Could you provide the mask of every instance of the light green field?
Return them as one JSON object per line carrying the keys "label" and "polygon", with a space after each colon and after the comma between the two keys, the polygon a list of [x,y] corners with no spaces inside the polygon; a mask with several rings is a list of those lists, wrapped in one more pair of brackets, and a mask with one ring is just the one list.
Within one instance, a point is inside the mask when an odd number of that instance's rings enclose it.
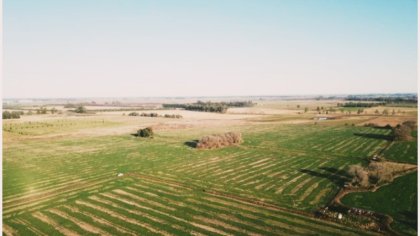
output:
{"label": "light green field", "polygon": [[[365,162],[366,158],[385,146],[390,130],[329,123],[314,125],[312,121],[300,124],[249,121],[227,126],[191,127],[172,129],[156,129],[156,136],[152,139],[135,138],[128,132],[121,134],[106,132],[101,135],[81,135],[79,131],[88,128],[113,129],[127,125],[122,119],[97,115],[70,121],[59,116],[55,119],[28,123],[5,122],[3,126],[3,234],[12,235],[184,235],[359,235],[375,233],[349,227],[336,222],[313,218],[313,211],[326,205],[337,192],[346,179],[344,172],[348,165]],[[241,131],[245,140],[242,145],[215,150],[195,150],[184,143],[205,135],[226,131]],[[138,118],[138,125],[134,126],[140,128],[152,118]],[[124,173],[123,177],[117,177],[117,173]]]}

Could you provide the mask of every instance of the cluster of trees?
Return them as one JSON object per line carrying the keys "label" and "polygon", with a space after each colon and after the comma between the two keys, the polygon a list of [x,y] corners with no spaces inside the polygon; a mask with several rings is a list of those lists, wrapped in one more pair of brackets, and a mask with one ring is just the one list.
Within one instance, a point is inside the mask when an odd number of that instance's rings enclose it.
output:
{"label": "cluster of trees", "polygon": [[137,132],[137,137],[153,137],[154,133],[152,127],[146,127],[148,128],[141,129],[140,128]]}
{"label": "cluster of trees", "polygon": [[207,102],[197,101],[196,103],[182,104],[163,104],[161,105],[165,108],[182,108],[186,110],[199,111],[212,112],[225,113],[229,107],[249,107],[255,105],[252,101],[248,101],[228,102]]}
{"label": "cluster of trees", "polygon": [[3,111],[2,116],[3,119],[19,119],[22,114],[23,116],[24,112],[22,111],[13,111],[11,112],[7,111]]}
{"label": "cluster of trees", "polygon": [[394,128],[393,129],[393,139],[397,141],[404,141],[411,140],[412,138],[412,134],[411,136],[412,131],[416,130],[416,122],[414,121],[406,121],[401,124],[399,124]]}
{"label": "cluster of trees", "polygon": [[177,114],[166,114],[162,116],[161,116],[156,113],[143,113],[139,114],[138,112],[132,112],[127,115],[129,116],[134,116],[151,117],[156,117],[173,118],[178,118],[176,119],[182,118],[182,116]]}
{"label": "cluster of trees", "polygon": [[374,102],[376,103],[368,102],[347,102],[345,103],[337,103],[337,107],[363,107],[367,108],[371,107],[387,105],[386,104],[385,102]]}
{"label": "cluster of trees", "polygon": [[196,148],[201,149],[208,149],[217,148],[234,145],[239,144],[243,142],[241,133],[233,132],[226,132],[228,133],[221,134],[211,135],[203,137],[199,140],[196,146]]}
{"label": "cluster of trees", "polygon": [[397,163],[387,162],[371,162],[367,167],[363,167],[359,165],[351,165],[347,171],[348,175],[352,178],[351,180],[351,184],[358,187],[367,188],[377,185],[392,182],[396,174],[409,170],[411,168],[409,165]]}
{"label": "cluster of trees", "polygon": [[132,112],[127,115],[129,116],[136,116],[151,117],[157,117],[160,116],[156,113],[143,113],[139,114],[138,112]]}

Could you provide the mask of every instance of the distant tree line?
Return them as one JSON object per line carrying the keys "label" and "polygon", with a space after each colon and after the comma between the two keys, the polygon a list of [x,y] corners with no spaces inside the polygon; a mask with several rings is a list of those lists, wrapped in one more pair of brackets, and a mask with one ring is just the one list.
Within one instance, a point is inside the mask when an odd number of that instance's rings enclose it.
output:
{"label": "distant tree line", "polygon": [[162,104],[163,108],[181,108],[187,110],[195,111],[214,112],[221,113],[225,113],[229,107],[250,107],[254,105],[255,105],[252,101],[248,101],[226,102],[207,102],[197,101],[196,103],[182,104]]}
{"label": "distant tree line", "polygon": [[417,103],[418,99],[416,95],[404,95],[384,96],[364,96],[360,95],[360,96],[355,95],[351,95],[346,98],[346,100],[351,101],[373,101],[387,103]]}
{"label": "distant tree line", "polygon": [[363,102],[348,102],[344,103],[337,103],[337,106],[340,107],[364,107],[364,108],[368,107],[383,106],[387,104],[384,102],[377,102],[373,103]]}
{"label": "distant tree line", "polygon": [[177,114],[167,114],[163,115],[163,116],[156,113],[143,113],[139,114],[138,112],[132,112],[127,115],[129,116],[134,116],[151,117],[156,117],[173,118],[178,118],[176,119],[182,118],[182,116]]}
{"label": "distant tree line", "polygon": [[23,116],[24,112],[22,111],[13,111],[11,112],[7,111],[3,111],[2,116],[3,119],[19,119],[22,114]]}

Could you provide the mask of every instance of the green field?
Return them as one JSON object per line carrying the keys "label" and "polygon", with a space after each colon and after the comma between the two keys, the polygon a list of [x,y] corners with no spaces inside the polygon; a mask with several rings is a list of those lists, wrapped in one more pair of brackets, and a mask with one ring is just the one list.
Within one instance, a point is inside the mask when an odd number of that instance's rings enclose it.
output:
{"label": "green field", "polygon": [[391,226],[397,231],[405,235],[417,235],[417,182],[417,172],[401,177],[397,178],[392,184],[382,187],[375,192],[355,193],[349,194],[342,199],[342,202],[347,205],[376,211],[382,213],[388,214],[393,217],[394,221]]}
{"label": "green field", "polygon": [[386,159],[398,162],[403,162],[408,163],[417,164],[417,141],[402,141],[398,142],[394,142],[385,150],[383,154]]}
{"label": "green field", "polygon": [[[4,125],[3,156],[3,233],[7,235],[59,235],[63,234],[142,235],[360,235],[371,233],[334,222],[314,218],[312,213],[318,208],[326,205],[337,192],[346,179],[344,172],[348,165],[366,162],[368,157],[386,145],[390,130],[365,127],[337,125],[287,124],[264,122],[247,125],[230,126],[228,130],[241,131],[245,140],[243,145],[214,150],[195,150],[184,143],[227,128],[157,130],[155,138],[145,139],[134,137],[130,133],[114,135],[77,136],[78,132],[91,125],[97,128],[117,127],[124,124],[118,121],[89,118],[88,122],[83,120],[67,125],[69,121],[61,120],[43,121],[42,125],[16,124],[11,122]],[[74,135],[56,135],[62,131],[74,131]],[[117,177],[117,173],[124,173],[123,177]]]}

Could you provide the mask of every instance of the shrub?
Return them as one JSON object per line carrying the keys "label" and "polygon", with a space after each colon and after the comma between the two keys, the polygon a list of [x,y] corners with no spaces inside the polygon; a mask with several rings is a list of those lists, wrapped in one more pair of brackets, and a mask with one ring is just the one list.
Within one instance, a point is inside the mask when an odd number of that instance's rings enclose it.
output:
{"label": "shrub", "polygon": [[154,133],[153,134],[153,129],[150,127],[146,127],[148,128],[140,129],[137,131],[137,137],[153,137]]}
{"label": "shrub", "polygon": [[136,112],[132,112],[127,115],[129,116],[137,116],[140,114]]}
{"label": "shrub", "polygon": [[196,146],[197,148],[202,149],[208,149],[217,148],[234,145],[239,144],[244,140],[242,140],[242,136],[240,133],[232,132],[226,132],[228,133],[206,136],[200,139]]}

